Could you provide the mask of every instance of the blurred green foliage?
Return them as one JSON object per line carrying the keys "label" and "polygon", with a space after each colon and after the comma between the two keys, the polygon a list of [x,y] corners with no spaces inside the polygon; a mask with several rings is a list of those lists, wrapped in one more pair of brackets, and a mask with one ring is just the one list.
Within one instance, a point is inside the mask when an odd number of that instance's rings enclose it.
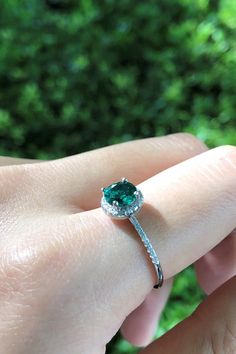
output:
{"label": "blurred green foliage", "polygon": [[236,63],[235,20],[236,2],[228,0],[221,1],[211,0],[149,0],[142,2],[131,0],[103,0],[99,1],[85,0],[7,0],[1,3],[0,20],[0,153],[42,158],[58,157],[125,140],[182,131],[193,132],[212,146],[218,144],[235,143],[236,109]]}
{"label": "blurred green foliage", "polygon": [[[103,0],[99,1],[85,0],[5,0],[1,5],[0,20],[0,154],[40,158],[53,158],[76,153],[86,150],[131,139],[165,134],[181,131],[188,131],[198,136],[212,147],[221,144],[236,144],[236,134],[236,2],[229,0],[148,0],[144,1],[128,0]],[[160,325],[159,335],[192,312],[203,297],[197,286],[192,268],[180,275],[175,283],[172,295]],[[138,352],[117,336],[107,350],[113,354]]]}

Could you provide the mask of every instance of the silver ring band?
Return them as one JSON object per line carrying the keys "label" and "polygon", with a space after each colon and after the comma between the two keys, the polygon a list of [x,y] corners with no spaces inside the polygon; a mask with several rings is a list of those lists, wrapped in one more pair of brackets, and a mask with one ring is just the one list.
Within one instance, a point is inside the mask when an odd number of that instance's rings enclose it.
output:
{"label": "silver ring band", "polygon": [[156,273],[157,277],[157,282],[154,288],[159,288],[162,286],[164,279],[162,268],[158,257],[147,235],[144,231],[135,215],[136,215],[143,205],[144,199],[141,191],[137,188],[125,178],[120,181],[112,184],[105,188],[102,188],[103,196],[101,200],[101,206],[104,212],[108,215],[114,218],[119,219],[123,219],[127,218],[133,225],[146,249],[149,256],[155,268]]}
{"label": "silver ring band", "polygon": [[158,282],[154,286],[154,288],[158,288],[162,286],[164,278],[162,268],[160,262],[156,253],[148,237],[141,226],[136,216],[133,215],[129,217],[130,222],[131,222],[138,233],[144,245],[155,268],[156,273]]}

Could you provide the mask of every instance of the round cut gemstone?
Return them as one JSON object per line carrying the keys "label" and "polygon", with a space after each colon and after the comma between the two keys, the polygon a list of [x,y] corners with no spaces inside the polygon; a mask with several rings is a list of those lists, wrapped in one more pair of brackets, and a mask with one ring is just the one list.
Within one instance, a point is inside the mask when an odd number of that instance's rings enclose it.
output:
{"label": "round cut gemstone", "polygon": [[135,193],[137,189],[136,188],[133,184],[127,181],[121,181],[112,184],[104,189],[103,191],[105,200],[112,205],[115,201],[119,207],[129,206],[130,205],[134,202],[136,198],[136,194]]}

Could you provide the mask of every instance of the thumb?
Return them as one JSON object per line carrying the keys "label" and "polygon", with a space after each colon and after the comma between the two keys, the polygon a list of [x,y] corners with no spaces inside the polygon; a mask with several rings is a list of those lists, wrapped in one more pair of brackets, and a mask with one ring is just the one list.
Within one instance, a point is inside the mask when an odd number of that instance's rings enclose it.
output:
{"label": "thumb", "polygon": [[139,354],[170,354],[180,352],[183,354],[194,354],[225,353],[232,354],[236,353],[236,308],[235,304],[236,292],[236,277],[234,277],[209,296],[189,318],[185,320],[158,340],[154,342]]}

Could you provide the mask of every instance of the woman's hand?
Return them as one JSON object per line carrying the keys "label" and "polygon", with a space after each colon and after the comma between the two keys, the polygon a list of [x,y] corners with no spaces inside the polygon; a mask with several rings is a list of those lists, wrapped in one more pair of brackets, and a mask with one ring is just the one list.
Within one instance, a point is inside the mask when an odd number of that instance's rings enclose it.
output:
{"label": "woman's hand", "polygon": [[[101,354],[105,352],[105,347],[120,327],[125,337],[135,344],[144,345],[150,341],[157,321],[168,296],[173,276],[195,261],[200,284],[209,293],[232,277],[229,282],[214,292],[192,316],[144,350],[144,354],[199,353],[236,353],[236,309],[235,305],[236,283],[236,238],[233,232],[236,226],[236,148],[228,146],[218,148],[205,152],[205,146],[190,135],[179,134],[160,138],[153,138],[125,143],[54,161],[38,162],[2,159],[0,173],[0,354],[62,354],[66,353]],[[158,254],[164,271],[165,281],[163,288],[152,290],[155,279],[153,268],[136,233],[127,220],[116,222],[104,214],[99,207],[102,187],[118,180],[124,176],[139,186],[145,197],[145,204],[139,214],[139,219]]]}

